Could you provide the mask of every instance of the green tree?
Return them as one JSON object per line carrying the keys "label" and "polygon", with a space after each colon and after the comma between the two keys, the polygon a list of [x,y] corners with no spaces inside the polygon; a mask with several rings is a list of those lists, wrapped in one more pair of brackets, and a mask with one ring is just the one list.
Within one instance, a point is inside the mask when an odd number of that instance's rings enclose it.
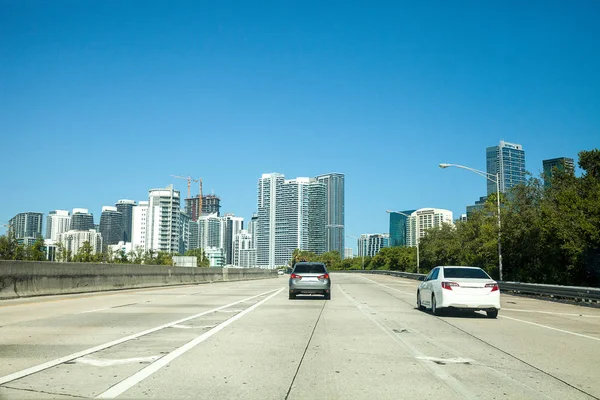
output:
{"label": "green tree", "polygon": [[192,250],[187,250],[184,255],[187,256],[196,256],[197,258],[197,267],[208,267],[210,266],[210,262],[206,255],[204,251],[204,249],[190,249]]}
{"label": "green tree", "polygon": [[132,264],[141,264],[144,258],[144,251],[142,247],[140,246],[136,246],[136,248],[130,251],[128,255],[128,258]]}
{"label": "green tree", "polygon": [[91,262],[95,261],[94,251],[89,241],[84,241],[86,242],[83,242],[77,253],[73,258],[73,261],[78,262]]}
{"label": "green tree", "polygon": [[0,236],[0,259],[7,260],[24,260],[26,257],[26,252],[23,246],[19,244],[13,233],[5,236]]}
{"label": "green tree", "polygon": [[393,270],[397,271],[414,272],[416,271],[416,247],[405,247],[396,246],[383,248],[373,258],[371,264],[371,268],[376,269]]}
{"label": "green tree", "polygon": [[72,260],[72,256],[71,251],[66,249],[66,248],[62,242],[57,243],[56,257],[56,261],[63,262],[71,262]]}
{"label": "green tree", "polygon": [[319,261],[325,264],[328,270],[333,270],[341,268],[341,263],[342,261],[340,253],[336,251],[332,251],[321,254],[318,258],[318,262]]}
{"label": "green tree", "polygon": [[47,259],[44,242],[43,238],[38,238],[33,244],[28,247],[27,252],[27,259],[33,261],[46,261]]}
{"label": "green tree", "polygon": [[289,264],[291,268],[293,268],[297,262],[302,262],[319,261],[318,256],[315,254],[311,252],[303,250],[297,249],[295,249],[292,254],[292,257],[288,264]]}
{"label": "green tree", "polygon": [[163,251],[159,251],[156,256],[155,260],[155,264],[160,265],[171,266],[173,262],[172,261],[172,257],[173,255],[167,252]]}
{"label": "green tree", "polygon": [[154,250],[150,249],[145,251],[143,255],[142,264],[149,265],[155,265],[157,264],[155,260],[156,258],[156,253]]}

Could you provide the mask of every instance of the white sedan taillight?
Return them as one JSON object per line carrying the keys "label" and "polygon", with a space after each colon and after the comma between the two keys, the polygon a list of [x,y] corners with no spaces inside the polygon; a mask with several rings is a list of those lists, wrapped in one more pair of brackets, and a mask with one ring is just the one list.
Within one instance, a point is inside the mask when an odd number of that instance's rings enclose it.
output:
{"label": "white sedan taillight", "polygon": [[452,287],[458,287],[459,285],[458,283],[454,282],[443,282],[442,281],[441,286],[443,289],[452,290]]}
{"label": "white sedan taillight", "polygon": [[491,288],[491,292],[498,291],[499,289],[498,284],[496,283],[489,283],[484,286],[487,288]]}

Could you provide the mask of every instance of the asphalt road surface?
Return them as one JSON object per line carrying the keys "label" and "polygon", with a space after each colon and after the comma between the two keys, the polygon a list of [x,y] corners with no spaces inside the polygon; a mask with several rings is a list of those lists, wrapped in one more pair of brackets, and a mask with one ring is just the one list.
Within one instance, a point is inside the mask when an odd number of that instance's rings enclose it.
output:
{"label": "asphalt road surface", "polygon": [[438,397],[446,399],[600,399],[600,309],[504,295],[498,319],[488,319],[484,313],[451,314],[439,317],[415,309],[416,282],[387,276],[333,273],[332,301],[318,296],[300,296],[295,300],[287,300],[287,275],[272,279],[23,299],[0,302],[0,399],[74,398],[167,399],[409,399]]}

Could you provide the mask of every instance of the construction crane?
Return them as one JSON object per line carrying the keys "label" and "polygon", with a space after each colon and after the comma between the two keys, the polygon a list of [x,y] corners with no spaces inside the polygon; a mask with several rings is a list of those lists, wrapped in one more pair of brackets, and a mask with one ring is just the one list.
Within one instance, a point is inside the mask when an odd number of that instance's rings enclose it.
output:
{"label": "construction crane", "polygon": [[174,175],[171,175],[172,177],[182,179],[187,180],[187,194],[188,194],[187,198],[191,198],[191,182],[197,182],[199,181],[190,177],[191,176],[186,177]]}
{"label": "construction crane", "polygon": [[188,194],[187,198],[191,200],[191,182],[195,182],[199,183],[198,208],[197,217],[200,217],[202,214],[203,199],[202,186],[202,178],[196,179],[194,179],[190,176],[186,177],[174,175],[170,175],[175,178],[187,180],[187,194]]}

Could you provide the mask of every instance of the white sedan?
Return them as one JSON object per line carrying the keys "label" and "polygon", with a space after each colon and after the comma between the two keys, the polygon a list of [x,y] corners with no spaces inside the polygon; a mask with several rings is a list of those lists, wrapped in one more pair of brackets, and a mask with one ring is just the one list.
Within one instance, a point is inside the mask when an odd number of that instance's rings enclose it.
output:
{"label": "white sedan", "polygon": [[475,311],[480,310],[486,311],[488,317],[496,318],[500,309],[500,291],[497,283],[481,268],[462,266],[439,266],[434,268],[419,286],[417,292],[417,306],[419,310],[431,309],[434,315],[439,315],[441,310],[450,308]]}

